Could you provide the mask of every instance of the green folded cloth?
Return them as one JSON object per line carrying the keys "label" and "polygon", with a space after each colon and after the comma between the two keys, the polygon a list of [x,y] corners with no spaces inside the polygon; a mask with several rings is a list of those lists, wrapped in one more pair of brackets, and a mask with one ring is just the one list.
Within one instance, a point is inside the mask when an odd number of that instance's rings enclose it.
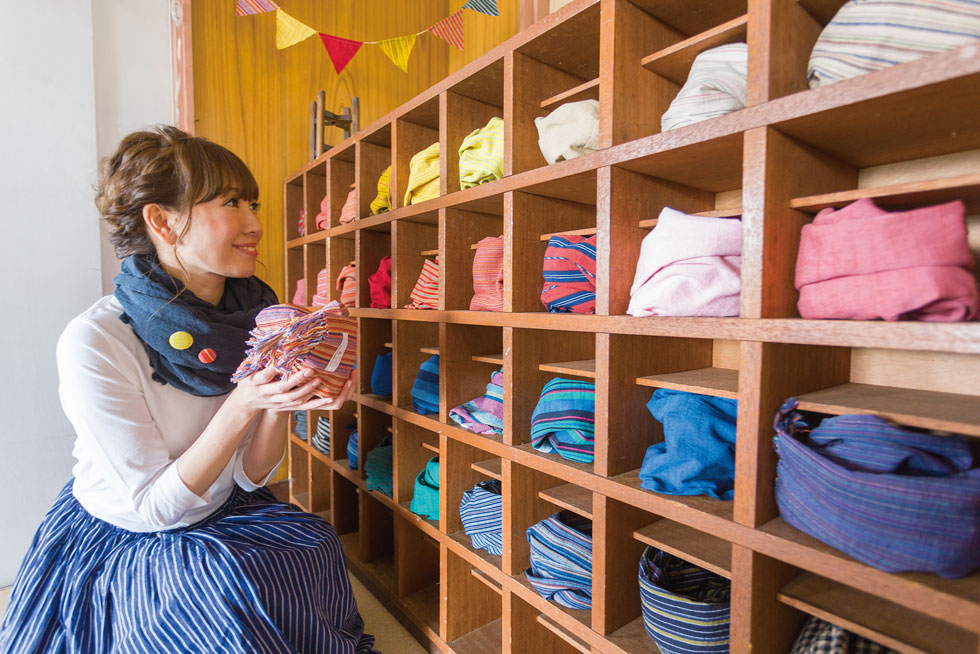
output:
{"label": "green folded cloth", "polygon": [[414,495],[410,505],[410,510],[418,515],[437,522],[440,516],[439,505],[439,457],[433,457],[417,477],[414,488]]}
{"label": "green folded cloth", "polygon": [[379,490],[390,497],[393,495],[393,478],[392,471],[393,449],[390,436],[386,436],[376,448],[367,453],[365,462],[366,484],[368,490]]}

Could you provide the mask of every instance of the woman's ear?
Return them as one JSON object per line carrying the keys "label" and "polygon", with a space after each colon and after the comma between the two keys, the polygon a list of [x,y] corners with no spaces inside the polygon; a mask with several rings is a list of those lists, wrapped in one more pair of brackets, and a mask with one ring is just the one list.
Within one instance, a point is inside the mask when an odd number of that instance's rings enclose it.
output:
{"label": "woman's ear", "polygon": [[142,214],[146,228],[154,240],[171,245],[176,244],[178,236],[173,224],[173,217],[171,213],[167,211],[159,204],[146,204],[142,210]]}

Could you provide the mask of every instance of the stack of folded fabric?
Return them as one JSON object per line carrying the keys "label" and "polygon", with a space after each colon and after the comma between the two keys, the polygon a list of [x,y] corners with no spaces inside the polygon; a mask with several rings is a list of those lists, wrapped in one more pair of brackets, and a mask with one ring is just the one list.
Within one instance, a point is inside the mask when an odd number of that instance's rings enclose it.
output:
{"label": "stack of folded fabric", "polygon": [[661,130],[664,132],[736,111],[744,108],[746,100],[748,49],[746,43],[731,43],[703,51],[694,60],[686,82],[661,118]]}
{"label": "stack of folded fabric", "polygon": [[485,127],[476,129],[464,138],[459,149],[459,162],[460,188],[465,189],[503,177],[504,125],[502,118],[494,117],[489,121]]}
{"label": "stack of folded fabric", "polygon": [[595,387],[593,383],[579,380],[572,380],[556,377],[545,384],[531,418],[531,445],[540,452],[549,453],[556,451],[561,456],[569,460],[590,464],[594,459],[595,398]]}
{"label": "stack of folded fabric", "polygon": [[411,391],[413,410],[422,415],[439,413],[439,355],[434,355],[421,364]]}
{"label": "stack of folded fabric", "polygon": [[389,352],[385,354],[378,355],[372,372],[371,383],[372,393],[382,397],[392,397],[392,364],[393,354]]}
{"label": "stack of folded fabric", "polygon": [[365,463],[366,485],[368,490],[378,490],[391,498],[393,493],[393,475],[392,471],[393,451],[391,436],[386,436],[376,447],[367,453]]}
{"label": "stack of folded fabric", "polygon": [[336,284],[336,290],[340,291],[340,303],[348,307],[353,307],[356,301],[357,291],[357,283],[356,262],[351,262],[340,271]]}
{"label": "stack of folded fabric", "polygon": [[404,207],[439,197],[440,193],[440,142],[436,142],[412,156],[409,166],[409,177],[404,198]]}
{"label": "stack of folded fabric", "polygon": [[320,210],[315,219],[315,223],[318,230],[323,230],[329,228],[329,195],[327,195],[322,198],[320,205]]}
{"label": "stack of folded fabric", "polygon": [[739,312],[741,269],[741,223],[740,219],[693,216],[665,207],[660,214],[656,226],[643,240],[632,287],[628,313],[634,316],[737,316]]}
{"label": "stack of folded fabric", "polygon": [[295,292],[292,299],[292,304],[299,306],[306,306],[306,284],[305,279],[302,278],[297,280]]}
{"label": "stack of folded fabric", "polygon": [[642,488],[659,493],[677,495],[705,495],[723,500],[733,499],[734,493],[737,400],[715,397],[668,389],[657,389],[646,406],[653,417],[663,424],[664,441],[648,447],[639,474]]}
{"label": "stack of folded fabric", "polygon": [[664,654],[728,654],[729,648],[731,581],[691,564],[664,551],[649,547],[642,554],[639,566],[639,582],[642,614],[645,630]]}
{"label": "stack of folded fabric", "polygon": [[567,608],[589,610],[592,603],[592,522],[569,511],[562,511],[528,528],[527,537],[530,547],[530,566],[525,573],[528,580],[537,592],[543,597]]}
{"label": "stack of folded fabric", "polygon": [[937,435],[901,429],[874,415],[842,415],[824,419],[814,430],[796,409],[797,400],[790,398],[776,414],[774,443],[778,457],[775,496],[782,518],[791,525],[869,565],[887,572],[924,571],[950,578],[964,577],[980,566],[980,468],[976,465],[969,438],[955,435]]}
{"label": "stack of folded fabric", "polygon": [[819,212],[812,223],[803,227],[796,269],[796,287],[801,291],[798,306],[801,317],[811,319],[893,320],[906,319],[950,322],[976,319],[980,303],[976,280],[971,272],[975,261],[968,242],[963,203],[959,201],[906,211],[888,212],[876,206],[871,199],[861,199],[841,209],[828,208]]}
{"label": "stack of folded fabric", "polygon": [[491,376],[490,382],[487,386],[485,395],[472,400],[452,409],[449,414],[450,418],[466,430],[479,434],[501,434],[503,430],[503,370],[497,370]]}
{"label": "stack of folded fabric", "polygon": [[319,451],[324,454],[330,454],[330,422],[328,416],[319,416],[317,423],[317,429],[311,440],[312,445]]}
{"label": "stack of folded fabric", "polygon": [[348,466],[350,470],[358,470],[358,433],[355,426],[348,439],[347,448]]}
{"label": "stack of folded fabric", "polygon": [[896,651],[857,635],[812,615],[805,624],[793,646],[789,654],[898,654]]}
{"label": "stack of folded fabric", "polygon": [[409,507],[412,512],[429,520],[438,521],[440,516],[439,503],[440,480],[439,457],[434,457],[428,461],[427,465],[418,475],[415,482],[412,500]]}
{"label": "stack of folded fabric", "polygon": [[390,181],[391,171],[391,166],[388,166],[379,177],[377,187],[377,196],[370,204],[371,215],[375,215],[392,210]]}
{"label": "stack of folded fabric", "polygon": [[476,549],[481,549],[498,556],[502,556],[502,503],[501,482],[494,479],[480,482],[472,488],[464,492],[459,508],[460,516],[466,534],[471,540],[472,546]]}
{"label": "stack of folded fabric", "polygon": [[306,232],[306,214],[305,209],[300,209],[299,214],[298,223],[297,221],[298,232],[300,237],[305,236]]}
{"label": "stack of folded fabric", "polygon": [[562,104],[545,117],[534,118],[539,136],[539,147],[544,157],[549,164],[574,158],[597,150],[599,141],[599,103],[595,100],[584,100]]}
{"label": "stack of folded fabric", "polygon": [[351,184],[347,197],[342,207],[339,219],[339,224],[347,224],[354,221],[357,217],[358,212],[357,201],[357,196],[354,184]]}
{"label": "stack of folded fabric", "polygon": [[595,314],[596,286],[596,236],[585,237],[574,235],[555,235],[550,238],[545,254],[543,268],[544,284],[540,299],[549,312],[567,312],[589,314]]}
{"label": "stack of folded fabric", "polygon": [[312,306],[319,307],[325,306],[330,303],[329,293],[330,291],[330,283],[328,270],[324,268],[319,271],[317,275],[317,284],[316,291],[311,300]]}
{"label": "stack of folded fabric", "polygon": [[503,236],[497,237],[486,237],[477,243],[473,263],[473,281],[474,295],[469,305],[469,310],[496,311],[503,311]]}
{"label": "stack of folded fabric", "polygon": [[391,309],[391,257],[386,256],[381,259],[378,268],[376,272],[368,278],[369,289],[371,298],[370,308]]}
{"label": "stack of folded fabric", "polygon": [[438,309],[439,293],[439,269],[438,258],[431,260],[425,258],[422,270],[414,288],[410,295],[411,302],[404,307],[408,309]]}
{"label": "stack of folded fabric", "polygon": [[308,432],[307,417],[307,411],[294,411],[293,415],[295,422],[295,427],[294,432],[301,440],[306,441]]}

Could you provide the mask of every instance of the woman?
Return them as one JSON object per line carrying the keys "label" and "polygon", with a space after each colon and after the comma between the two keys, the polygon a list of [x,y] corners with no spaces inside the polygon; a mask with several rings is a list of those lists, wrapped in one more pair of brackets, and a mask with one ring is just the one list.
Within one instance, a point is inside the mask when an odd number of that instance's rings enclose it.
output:
{"label": "woman", "polygon": [[0,633],[0,652],[164,652],[361,653],[374,651],[353,599],[340,542],[328,522],[276,501],[264,486],[283,460],[287,417],[290,411],[337,408],[353,394],[350,380],[335,400],[315,398],[316,377],[275,381],[273,369],[263,370],[234,385],[228,380],[245,354],[245,342],[259,310],[276,302],[274,291],[253,275],[262,228],[256,217],[258,187],[247,167],[230,151],[169,126],[126,136],[113,156],[101,161],[96,202],[122,264],[113,295],[101,299],[69,324],[56,347],[62,405],[77,434],[73,476],[42,523],[19,572]]}

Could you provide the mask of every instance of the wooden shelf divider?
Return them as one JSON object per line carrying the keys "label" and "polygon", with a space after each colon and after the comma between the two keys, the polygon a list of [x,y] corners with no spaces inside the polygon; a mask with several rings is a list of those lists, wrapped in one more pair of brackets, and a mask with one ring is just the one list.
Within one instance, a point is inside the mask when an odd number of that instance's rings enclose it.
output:
{"label": "wooden shelf divider", "polygon": [[472,469],[502,482],[502,462],[500,458],[472,463],[471,465]]}
{"label": "wooden shelf divider", "polygon": [[858,200],[868,198],[873,200],[881,207],[911,207],[926,206],[959,199],[964,201],[968,215],[980,209],[980,174],[968,174],[946,178],[923,181],[917,181],[880,187],[866,188],[795,198],[790,201],[790,208],[811,212],[816,212],[829,207],[839,208]]}
{"label": "wooden shelf divider", "polygon": [[719,368],[704,368],[693,370],[639,377],[635,380],[638,385],[656,388],[663,388],[733,399],[738,399],[738,370]]}
{"label": "wooden shelf divider", "polygon": [[539,491],[537,496],[559,507],[566,509],[591,520],[593,516],[592,503],[592,492],[584,488],[571,484],[566,484],[559,486]]}
{"label": "wooden shelf divider", "polygon": [[731,544],[727,541],[667,519],[661,519],[656,522],[635,531],[633,537],[646,544],[668,552],[700,567],[730,579],[732,575],[732,567]]}
{"label": "wooden shelf divider", "polygon": [[589,360],[571,361],[551,363],[543,363],[538,366],[541,371],[558,373],[559,374],[595,379],[596,373],[595,359]]}
{"label": "wooden shelf divider", "polygon": [[738,17],[709,30],[656,52],[642,59],[640,63],[644,68],[665,78],[678,85],[683,85],[686,81],[693,61],[700,53],[712,48],[727,44],[746,41],[748,18],[747,14]]}
{"label": "wooden shelf divider", "polygon": [[599,92],[599,78],[595,78],[578,85],[541,101],[540,105],[541,109],[552,110],[565,103],[590,99],[594,99],[598,100]]}

